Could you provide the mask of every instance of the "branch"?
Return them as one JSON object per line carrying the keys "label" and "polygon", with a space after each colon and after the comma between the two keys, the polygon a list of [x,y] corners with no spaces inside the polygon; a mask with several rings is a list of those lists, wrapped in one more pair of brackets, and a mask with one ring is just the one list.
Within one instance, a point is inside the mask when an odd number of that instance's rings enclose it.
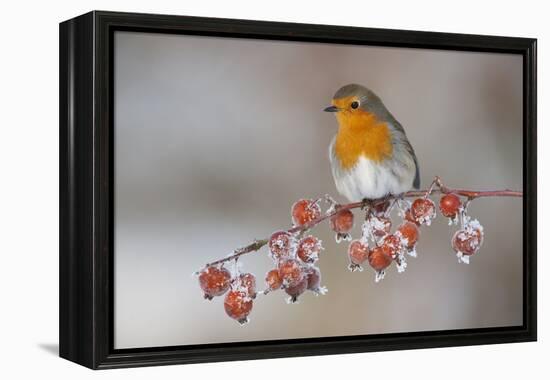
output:
{"label": "branch", "polygon": [[[428,189],[411,191],[395,196],[389,196],[384,198],[373,200],[366,200],[336,206],[334,210],[319,217],[306,224],[288,229],[285,231],[291,234],[304,232],[308,230],[343,210],[348,210],[360,208],[373,207],[392,200],[407,198],[423,197],[427,197],[434,194],[454,194],[465,197],[470,201],[477,198],[488,197],[522,197],[524,192],[506,189],[502,190],[478,191],[474,190],[456,189],[446,187],[438,176],[436,176]],[[205,267],[213,266],[237,259],[241,256],[259,250],[268,243],[269,238],[257,239],[248,245],[234,250],[232,254],[224,258],[208,263]]]}

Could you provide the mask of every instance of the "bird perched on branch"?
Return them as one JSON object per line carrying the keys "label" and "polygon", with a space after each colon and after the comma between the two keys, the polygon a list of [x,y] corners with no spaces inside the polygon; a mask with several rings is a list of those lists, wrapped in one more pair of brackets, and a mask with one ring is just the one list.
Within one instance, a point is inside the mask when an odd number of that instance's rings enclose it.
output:
{"label": "bird perched on branch", "polygon": [[329,151],[332,172],[338,192],[353,202],[368,199],[377,199],[392,195],[396,195],[409,191],[412,187],[419,188],[420,184],[419,169],[416,156],[403,128],[384,105],[379,97],[367,88],[357,84],[350,84],[338,89],[332,100],[332,105],[323,110],[335,113],[339,125],[338,132],[330,144]]}

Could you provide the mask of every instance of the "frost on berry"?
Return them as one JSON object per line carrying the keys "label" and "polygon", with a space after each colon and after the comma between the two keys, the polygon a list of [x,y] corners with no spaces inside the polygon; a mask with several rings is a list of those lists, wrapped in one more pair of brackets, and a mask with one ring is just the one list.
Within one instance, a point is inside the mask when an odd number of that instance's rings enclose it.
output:
{"label": "frost on berry", "polygon": [[368,261],[370,266],[377,272],[381,272],[385,269],[391,264],[393,259],[386,251],[383,246],[379,246],[372,249],[368,257]]}
{"label": "frost on berry", "polygon": [[402,254],[400,254],[395,258],[396,266],[398,273],[402,273],[406,270],[407,266],[407,263],[404,255]]}
{"label": "frost on berry", "polygon": [[455,251],[459,261],[460,262],[468,264],[470,256],[478,252],[483,242],[484,233],[482,225],[475,219],[472,220],[466,216],[464,218],[463,228],[457,231],[452,238],[452,246]]}
{"label": "frost on berry", "polygon": [[303,277],[299,282],[291,286],[289,286],[285,288],[285,292],[290,296],[287,300],[287,303],[297,303],[298,301],[298,297],[307,290],[308,285],[308,281],[307,277]]}
{"label": "frost on berry", "polygon": [[231,274],[227,269],[214,267],[211,266],[203,269],[199,275],[199,284],[204,293],[204,298],[211,300],[213,297],[222,295],[229,289],[231,278]]}
{"label": "frost on berry", "polygon": [[292,219],[293,223],[297,226],[301,226],[306,224],[320,217],[321,213],[321,209],[317,201],[309,199],[302,199],[293,204],[291,211]]}
{"label": "frost on berry", "polygon": [[265,281],[266,285],[266,289],[263,293],[268,293],[268,292],[280,289],[282,286],[282,278],[280,277],[279,270],[277,269],[272,269],[266,274]]}
{"label": "frost on berry", "polygon": [[[388,242],[388,246],[383,246],[385,245],[374,247],[370,252],[368,258],[369,265],[375,270],[375,282],[379,282],[381,280],[385,277],[385,269],[390,266],[393,260],[392,256],[389,254],[391,247],[389,247],[393,242]],[[403,264],[406,268],[406,264],[401,263],[398,265],[404,269]],[[395,236],[394,234],[390,236]]]}
{"label": "frost on berry", "polygon": [[291,234],[285,231],[277,231],[272,234],[269,240],[268,244],[270,252],[272,258],[277,261],[283,259],[292,257],[291,256],[293,242],[293,238]]}
{"label": "frost on berry", "polygon": [[449,225],[453,224],[453,222],[456,224],[458,220],[458,216],[461,210],[462,205],[460,198],[456,194],[450,193],[452,194],[447,194],[441,197],[440,201],[439,206],[441,212],[444,216],[449,218]]}
{"label": "frost on berry", "polygon": [[407,252],[410,256],[416,257],[416,252],[415,247],[419,237],[419,230],[416,224],[411,222],[406,221],[398,227],[396,234],[401,240],[402,246],[406,248]]}
{"label": "frost on berry", "polygon": [[369,256],[369,248],[367,243],[363,241],[359,240],[353,240],[348,247],[348,255],[350,262],[348,269],[353,272],[357,270],[362,272],[362,266],[360,265],[367,260]]}
{"label": "frost on berry", "polygon": [[336,242],[339,243],[343,240],[351,240],[351,236],[348,232],[353,228],[354,222],[354,216],[352,211],[348,209],[344,209],[339,211],[334,215],[330,219],[330,223],[332,230],[336,232]]}
{"label": "frost on berry", "polygon": [[402,247],[401,238],[395,234],[387,235],[383,240],[380,246],[383,252],[391,258],[395,259],[401,251]]}
{"label": "frost on berry", "polygon": [[253,303],[252,299],[249,295],[244,292],[237,290],[230,290],[226,295],[224,302],[224,308],[228,316],[236,320],[241,324],[244,324],[248,322],[248,316],[252,309]]}
{"label": "frost on berry", "polygon": [[243,273],[245,274],[240,274],[236,280],[235,285],[233,289],[241,291],[249,295],[253,300],[256,296],[256,279],[254,275],[250,273]]}
{"label": "frost on berry", "polygon": [[412,203],[411,210],[411,217],[417,224],[430,226],[432,221],[436,216],[436,210],[434,202],[428,198],[418,198]]}
{"label": "frost on berry", "polygon": [[299,241],[297,248],[297,255],[304,263],[311,264],[317,261],[319,253],[323,249],[321,240],[313,236],[307,236]]}
{"label": "frost on berry", "polygon": [[311,266],[306,269],[307,285],[307,289],[311,291],[316,295],[323,295],[327,293],[327,288],[320,285],[321,279],[321,272],[316,266]]}
{"label": "frost on berry", "polygon": [[420,226],[420,223],[417,222],[412,215],[411,209],[409,209],[405,211],[403,217],[405,220],[415,224],[415,225]]}
{"label": "frost on berry", "polygon": [[378,242],[391,231],[392,224],[391,219],[382,216],[370,215],[365,221],[362,226],[362,236],[363,240],[368,241],[369,237],[373,242]]}
{"label": "frost on berry", "polygon": [[279,264],[279,275],[282,281],[283,288],[294,287],[305,278],[304,273],[302,265],[298,261],[294,259],[289,259],[284,261]]}

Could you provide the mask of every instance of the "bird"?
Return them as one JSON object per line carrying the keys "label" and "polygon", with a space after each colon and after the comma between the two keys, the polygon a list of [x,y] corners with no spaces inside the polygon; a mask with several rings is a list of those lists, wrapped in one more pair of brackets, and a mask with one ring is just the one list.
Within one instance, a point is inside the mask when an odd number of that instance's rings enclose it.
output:
{"label": "bird", "polygon": [[332,174],[338,192],[351,202],[375,200],[400,195],[412,189],[420,188],[420,172],[417,158],[402,126],[388,110],[379,97],[368,88],[358,84],[348,84],[337,90],[332,99],[331,105],[323,111],[335,113],[339,129],[329,145],[329,156]]}

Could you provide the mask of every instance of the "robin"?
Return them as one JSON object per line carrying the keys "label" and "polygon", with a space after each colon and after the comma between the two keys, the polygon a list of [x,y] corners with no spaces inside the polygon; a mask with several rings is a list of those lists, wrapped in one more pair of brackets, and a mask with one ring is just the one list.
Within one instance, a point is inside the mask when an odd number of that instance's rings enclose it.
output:
{"label": "robin", "polygon": [[339,128],[329,147],[329,153],[332,172],[338,192],[352,202],[377,199],[404,193],[413,187],[418,189],[420,185],[419,169],[415,153],[401,125],[386,108],[379,97],[369,89],[357,84],[350,84],[338,89],[332,100],[332,105],[323,110],[335,113]]}

